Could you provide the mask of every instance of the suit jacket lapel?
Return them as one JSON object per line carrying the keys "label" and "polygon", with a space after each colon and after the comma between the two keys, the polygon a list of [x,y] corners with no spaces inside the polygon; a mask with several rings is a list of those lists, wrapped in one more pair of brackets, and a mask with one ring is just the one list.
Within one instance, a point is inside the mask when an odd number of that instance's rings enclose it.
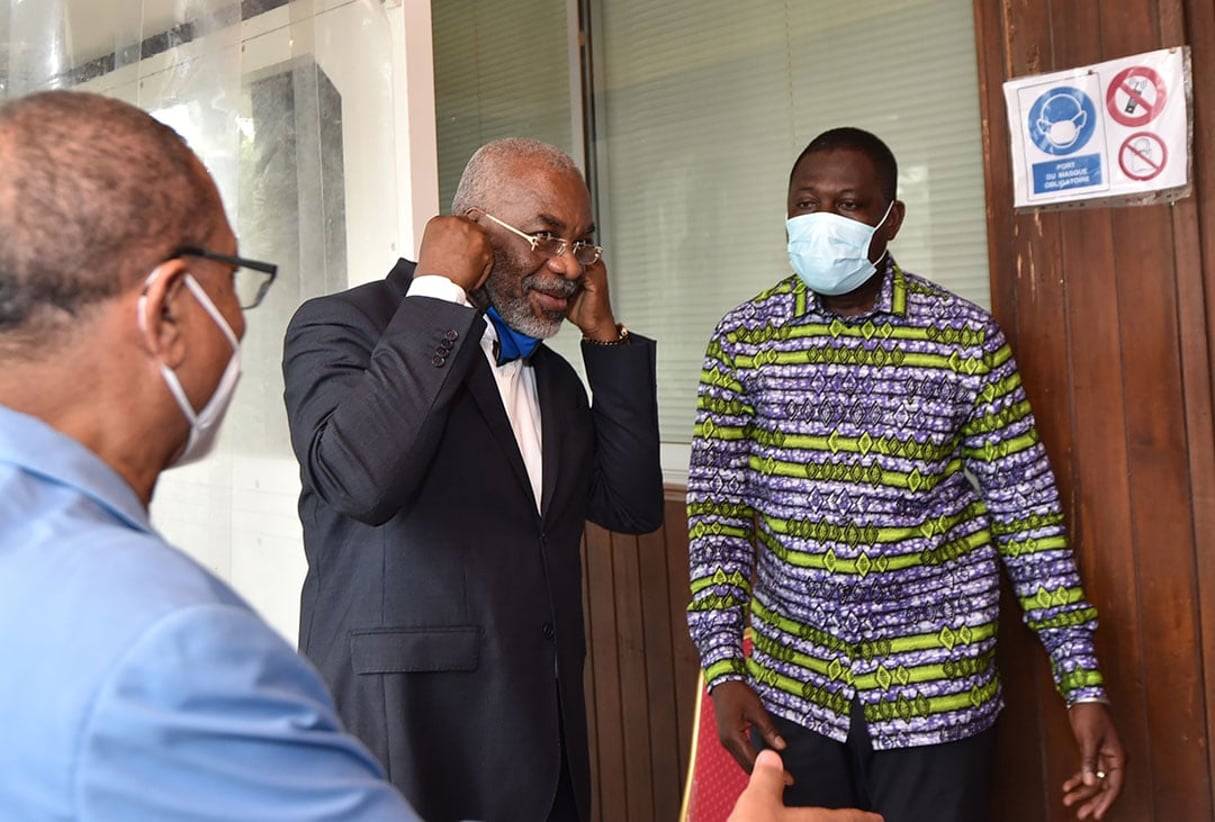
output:
{"label": "suit jacket lapel", "polygon": [[561,463],[562,435],[565,429],[560,420],[555,387],[551,381],[552,373],[549,357],[558,356],[542,345],[537,350],[532,360],[535,371],[538,398],[541,420],[542,467],[542,491],[541,514],[547,516],[557,485]]}
{"label": "suit jacket lapel", "polygon": [[[482,355],[473,366],[467,385],[495,439],[502,448],[507,461],[529,500],[535,505],[534,494],[520,450],[488,362]],[[547,449],[545,444],[544,474],[546,483],[548,470]]]}

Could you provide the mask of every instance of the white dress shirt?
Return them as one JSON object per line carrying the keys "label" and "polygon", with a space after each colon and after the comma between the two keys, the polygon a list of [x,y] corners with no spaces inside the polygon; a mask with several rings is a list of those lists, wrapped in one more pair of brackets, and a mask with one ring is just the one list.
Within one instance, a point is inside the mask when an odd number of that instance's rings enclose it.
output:
{"label": "white dress shirt", "polygon": [[[542,481],[542,449],[541,418],[534,369],[520,359],[498,366],[494,350],[498,338],[496,328],[489,320],[481,340],[481,346],[489,363],[529,477],[538,511],[541,505]],[[412,280],[406,295],[428,297],[470,306],[465,289],[442,275],[420,275]]]}

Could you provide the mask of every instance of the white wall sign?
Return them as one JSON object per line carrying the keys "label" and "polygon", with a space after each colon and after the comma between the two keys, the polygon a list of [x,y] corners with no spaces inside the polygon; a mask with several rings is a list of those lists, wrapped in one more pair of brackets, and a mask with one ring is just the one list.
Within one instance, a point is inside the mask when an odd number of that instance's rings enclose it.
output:
{"label": "white wall sign", "polygon": [[1003,85],[1010,127],[1016,208],[1049,208],[1143,204],[1175,200],[1190,194],[1191,86],[1189,47],[1175,47],[1050,74],[1022,77],[1008,81]]}

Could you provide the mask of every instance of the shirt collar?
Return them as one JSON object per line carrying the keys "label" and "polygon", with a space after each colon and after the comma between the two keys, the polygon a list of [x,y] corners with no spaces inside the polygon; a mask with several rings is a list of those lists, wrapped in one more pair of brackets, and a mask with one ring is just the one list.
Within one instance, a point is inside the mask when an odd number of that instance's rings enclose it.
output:
{"label": "shirt collar", "polygon": [[102,506],[133,529],[154,533],[147,510],[128,482],[98,456],[79,442],[37,418],[0,405],[0,464],[8,463],[47,481],[76,489]]}
{"label": "shirt collar", "polygon": [[[892,254],[886,253],[884,264],[885,268],[882,285],[871,311],[859,316],[871,316],[875,314],[887,314],[901,318],[906,317],[907,307],[906,278],[903,271],[894,259]],[[835,312],[823,305],[820,295],[808,289],[800,278],[795,276],[793,280],[793,294],[795,302],[794,316],[800,317],[808,313],[835,316]]]}
{"label": "shirt collar", "polygon": [[527,358],[518,358],[502,364],[498,364],[499,344],[500,346],[497,330],[487,315],[486,320],[486,327],[481,339],[481,346],[491,367],[501,372],[510,373],[532,364],[532,359],[540,346]]}

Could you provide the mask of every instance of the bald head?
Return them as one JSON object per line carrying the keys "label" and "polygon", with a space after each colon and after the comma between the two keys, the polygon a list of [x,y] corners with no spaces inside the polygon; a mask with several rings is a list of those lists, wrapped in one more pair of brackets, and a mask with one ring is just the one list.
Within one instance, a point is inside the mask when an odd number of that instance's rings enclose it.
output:
{"label": "bald head", "polygon": [[10,353],[29,347],[46,352],[90,306],[132,287],[181,245],[202,245],[224,217],[218,194],[204,167],[178,134],[139,109],[114,99],[86,93],[55,91],[26,96],[0,106],[0,344]]}
{"label": "bald head", "polygon": [[580,170],[569,155],[552,145],[536,140],[521,138],[505,138],[485,144],[472,155],[463,172],[452,202],[452,214],[463,215],[471,208],[495,209],[512,183],[513,172],[519,161],[527,161],[534,167],[544,167],[581,176]]}

